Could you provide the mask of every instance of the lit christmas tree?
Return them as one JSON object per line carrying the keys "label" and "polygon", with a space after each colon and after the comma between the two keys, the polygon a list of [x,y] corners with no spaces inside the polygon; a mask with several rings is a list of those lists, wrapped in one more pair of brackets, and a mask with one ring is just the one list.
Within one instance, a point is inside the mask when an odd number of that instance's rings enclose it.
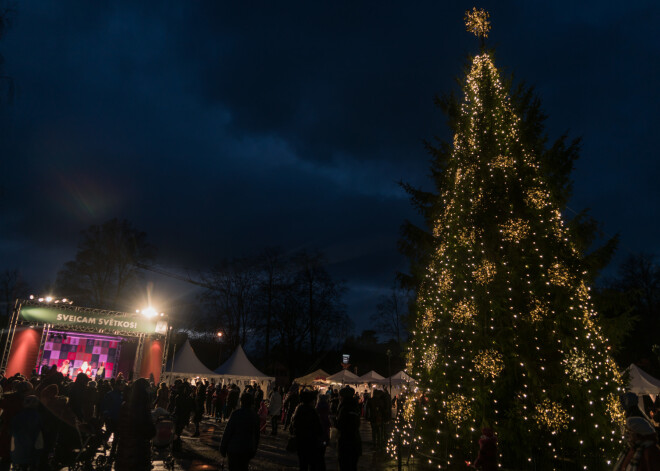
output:
{"label": "lit christmas tree", "polygon": [[559,197],[545,179],[536,149],[526,147],[520,135],[520,122],[490,54],[482,46],[491,26],[486,12],[476,9],[466,14],[467,28],[481,38],[482,52],[472,59],[464,87],[464,96],[458,116],[453,117],[454,139],[450,157],[442,171],[442,194],[433,230],[434,252],[416,301],[418,316],[410,345],[408,370],[418,383],[397,422],[389,447],[393,456],[409,449],[418,461],[439,468],[465,468],[465,461],[474,458],[482,426],[491,426],[498,436],[501,462],[516,469],[606,469],[620,448],[623,415],[618,400],[622,382],[591,304],[585,263],[560,215]]}

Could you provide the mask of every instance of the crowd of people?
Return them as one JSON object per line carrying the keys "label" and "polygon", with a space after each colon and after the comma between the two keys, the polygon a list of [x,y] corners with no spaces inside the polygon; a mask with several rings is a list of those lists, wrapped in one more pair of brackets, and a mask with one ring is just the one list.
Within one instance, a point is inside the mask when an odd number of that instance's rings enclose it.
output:
{"label": "crowd of people", "polygon": [[300,471],[326,471],[325,452],[331,440],[331,430],[335,434],[339,469],[343,471],[357,470],[357,464],[362,452],[360,425],[363,418],[371,423],[373,443],[376,450],[384,451],[386,428],[391,418],[392,401],[386,392],[378,390],[357,394],[352,387],[346,386],[340,389],[329,388],[325,391],[299,388],[294,384],[284,396],[281,388],[273,388],[268,397],[258,402],[259,396],[248,387],[240,397],[241,409],[230,416],[222,438],[220,448],[221,454],[228,457],[228,467],[230,471],[247,470],[249,462],[256,454],[260,435],[267,432],[268,417],[270,420],[270,435],[277,435],[280,421],[290,435],[287,445],[288,451],[297,453]]}
{"label": "crowd of people", "polygon": [[125,381],[122,375],[109,380],[101,379],[97,382],[84,373],[79,373],[74,381],[53,368],[29,379],[19,374],[8,378],[0,377],[1,396],[0,403],[0,470],[18,469],[27,470],[53,470],[73,466],[78,460],[87,460],[91,463],[100,449],[108,450],[117,470],[128,469],[151,470],[150,441],[155,431],[151,418],[151,394],[154,389],[148,380]]}
{"label": "crowd of people", "polygon": [[236,384],[216,384],[205,380],[194,383],[178,379],[170,386],[142,378],[132,381],[124,379],[121,374],[112,379],[92,378],[81,371],[73,381],[54,367],[27,378],[19,374],[8,378],[0,376],[0,471],[9,469],[34,470],[56,470],[71,466],[78,460],[87,459],[90,463],[101,449],[107,456],[107,469],[142,471],[151,469],[151,440],[156,432],[155,417],[168,416],[174,423],[173,451],[180,449],[183,430],[190,425],[193,437],[200,435],[200,424],[203,418],[217,422],[228,421],[222,436],[220,453],[227,457],[229,470],[247,469],[248,462],[255,456],[261,434],[277,435],[283,428],[290,437],[289,444],[298,456],[301,470],[325,470],[325,451],[331,440],[336,440],[339,467],[342,471],[356,469],[362,446],[359,429],[362,418],[371,424],[374,448],[384,450],[387,424],[390,420],[392,402],[386,392],[378,390],[359,394],[351,387],[321,391],[301,388],[295,385],[285,391],[282,387],[271,387],[267,393],[258,385],[246,385],[242,391]]}

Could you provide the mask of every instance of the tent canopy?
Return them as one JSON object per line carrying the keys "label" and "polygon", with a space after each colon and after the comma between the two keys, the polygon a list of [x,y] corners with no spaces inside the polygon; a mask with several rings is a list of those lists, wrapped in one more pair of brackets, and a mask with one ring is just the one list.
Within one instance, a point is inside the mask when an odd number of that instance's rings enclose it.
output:
{"label": "tent canopy", "polygon": [[199,360],[188,339],[184,344],[176,353],[173,363],[170,364],[165,373],[171,375],[175,376],[194,377],[198,376],[205,377],[212,377],[218,375],[208,368]]}
{"label": "tent canopy", "polygon": [[394,385],[398,385],[410,383],[414,383],[415,382],[412,377],[408,375],[405,371],[401,371],[393,375],[389,378],[384,381],[389,382],[391,379],[391,384]]}
{"label": "tent canopy", "polygon": [[241,345],[239,345],[229,359],[214,371],[214,375],[224,376],[232,378],[248,378],[260,381],[269,380],[274,380],[274,378],[266,375],[258,370],[248,359]]}
{"label": "tent canopy", "polygon": [[360,382],[365,383],[378,383],[385,379],[384,377],[373,370],[372,370],[359,377]]}
{"label": "tent canopy", "polygon": [[318,369],[318,370],[301,377],[295,379],[294,382],[301,385],[310,385],[316,380],[320,379],[324,380],[330,375],[322,369]]}
{"label": "tent canopy", "polygon": [[628,389],[632,392],[638,394],[650,394],[655,395],[660,394],[660,381],[642,370],[634,364],[631,364],[628,369],[629,373],[629,380]]}
{"label": "tent canopy", "polygon": [[359,377],[353,373],[345,369],[326,378],[326,380],[333,383],[350,384],[357,384],[362,382]]}

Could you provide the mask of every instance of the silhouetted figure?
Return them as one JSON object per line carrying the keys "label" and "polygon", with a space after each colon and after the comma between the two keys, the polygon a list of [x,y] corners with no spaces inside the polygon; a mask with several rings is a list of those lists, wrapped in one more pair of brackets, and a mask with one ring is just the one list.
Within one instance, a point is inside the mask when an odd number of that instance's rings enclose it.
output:
{"label": "silhouetted figure", "polygon": [[151,406],[148,393],[149,383],[146,379],[140,378],[133,383],[128,400],[123,403],[121,409],[117,435],[118,443],[115,467],[116,471],[151,471],[151,440],[156,432],[155,427],[151,419],[150,410]]}
{"label": "silhouetted figure", "polygon": [[221,455],[228,458],[228,467],[229,471],[247,471],[249,462],[256,454],[260,436],[259,425],[259,418],[253,407],[254,397],[248,393],[243,393],[240,397],[241,407],[233,412],[230,417],[222,437],[220,448]]}
{"label": "silhouetted figure", "polygon": [[356,471],[358,460],[362,453],[362,445],[359,431],[361,411],[358,403],[354,396],[355,391],[350,387],[346,386],[339,391],[340,403],[338,409],[336,422],[338,431],[338,459],[340,471]]}
{"label": "silhouetted figure", "polygon": [[300,471],[319,471],[324,467],[321,463],[324,446],[322,425],[318,414],[314,406],[316,396],[314,392],[306,390],[301,392],[300,397],[300,403],[296,408],[291,421],[291,429],[292,433],[296,438],[297,450],[299,461],[299,467]]}

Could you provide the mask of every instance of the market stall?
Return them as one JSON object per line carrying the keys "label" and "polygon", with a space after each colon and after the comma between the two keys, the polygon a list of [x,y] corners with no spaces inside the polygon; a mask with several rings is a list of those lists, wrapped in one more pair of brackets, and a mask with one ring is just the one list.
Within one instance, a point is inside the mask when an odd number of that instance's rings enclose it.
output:
{"label": "market stall", "polygon": [[320,382],[325,382],[328,376],[330,376],[328,373],[321,369],[320,369],[301,377],[294,379],[294,383],[298,384],[302,386],[306,386],[318,384]]}
{"label": "market stall", "polygon": [[219,378],[217,374],[205,366],[199,359],[195,353],[189,341],[190,340],[186,340],[182,347],[177,350],[174,358],[163,375],[163,380],[170,384],[178,379],[187,380],[192,383],[200,379],[217,380]]}
{"label": "market stall", "polygon": [[251,384],[255,383],[259,384],[262,390],[266,392],[270,383],[276,379],[274,377],[266,375],[258,370],[250,361],[241,346],[239,345],[229,359],[214,371],[216,379],[217,377],[221,384],[236,384],[241,387],[247,384]]}

